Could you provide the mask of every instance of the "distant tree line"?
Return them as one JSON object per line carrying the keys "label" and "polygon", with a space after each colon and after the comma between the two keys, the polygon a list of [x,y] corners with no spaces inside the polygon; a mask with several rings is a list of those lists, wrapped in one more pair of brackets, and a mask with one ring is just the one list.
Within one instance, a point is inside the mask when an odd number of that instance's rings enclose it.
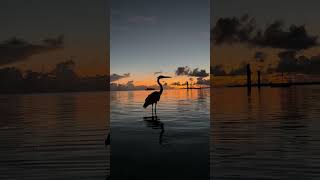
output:
{"label": "distant tree line", "polygon": [[75,62],[72,60],[69,60],[56,64],[55,68],[50,72],[36,72],[31,70],[23,71],[15,67],[8,67],[0,69],[0,93],[24,93],[59,92],[89,91],[103,91],[108,90],[107,75],[99,75],[87,77],[82,77],[77,75],[75,71]]}

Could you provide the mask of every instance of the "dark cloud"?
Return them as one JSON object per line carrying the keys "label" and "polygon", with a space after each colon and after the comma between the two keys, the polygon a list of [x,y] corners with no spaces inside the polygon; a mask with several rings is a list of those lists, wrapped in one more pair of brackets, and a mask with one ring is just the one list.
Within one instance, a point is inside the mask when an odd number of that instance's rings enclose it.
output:
{"label": "dark cloud", "polygon": [[275,72],[276,70],[275,66],[274,68],[272,64],[268,64],[268,66],[266,70],[266,73],[270,74]]}
{"label": "dark cloud", "polygon": [[22,39],[14,38],[12,38],[1,43],[0,44],[0,66],[14,63],[26,60],[28,58],[34,55],[44,53],[51,51],[56,50],[63,48],[64,42],[64,37],[61,35],[56,38],[52,38],[44,39],[41,44],[34,44],[26,41]]}
{"label": "dark cloud", "polygon": [[288,27],[290,28],[285,28],[284,23],[278,20],[266,26],[265,30],[261,30],[257,28],[255,19],[246,15],[240,18],[235,17],[229,18],[219,18],[211,32],[212,40],[216,45],[238,43],[246,43],[251,46],[267,47],[274,48],[285,49],[298,50],[307,49],[318,45],[317,36],[311,36],[307,31],[304,25],[298,26],[293,24]]}
{"label": "dark cloud", "polygon": [[251,18],[247,15],[242,16],[244,17],[239,18],[235,17],[229,18],[222,18],[218,19],[214,27],[211,32],[211,36],[214,43],[218,45],[226,43],[230,44],[235,43],[237,43],[248,42],[252,33],[253,33],[256,28],[255,18]]}
{"label": "dark cloud", "polygon": [[134,81],[132,80],[130,81],[129,82],[128,80],[127,85],[133,85]]}
{"label": "dark cloud", "polygon": [[224,69],[223,65],[219,64],[220,65],[212,66],[211,67],[211,74],[215,76],[225,76],[227,74],[225,70]]}
{"label": "dark cloud", "polygon": [[179,82],[174,82],[170,84],[176,86],[181,86],[181,83]]}
{"label": "dark cloud", "polygon": [[296,57],[297,52],[295,51],[283,51],[278,54],[279,60],[280,58],[278,65],[276,69],[276,71],[281,72],[296,72],[298,67],[298,65]]}
{"label": "dark cloud", "polygon": [[185,81],[185,82],[180,85],[182,86],[186,86],[188,84],[189,85],[193,84],[192,83],[192,82],[189,84],[188,81]]}
{"label": "dark cloud", "polygon": [[64,37],[65,36],[61,35],[56,38],[48,38],[43,40],[43,43],[49,46],[50,47],[61,47],[63,45],[64,41]]}
{"label": "dark cloud", "polygon": [[126,73],[122,75],[116,74],[115,73],[111,75],[110,78],[110,82],[112,82],[125,78],[130,77],[130,73]]}
{"label": "dark cloud", "polygon": [[175,72],[176,75],[181,76],[183,75],[197,77],[205,77],[209,76],[209,73],[205,72],[207,71],[203,69],[196,68],[192,70],[187,66],[183,67],[178,67],[176,71]]}
{"label": "dark cloud", "polygon": [[208,80],[201,77],[200,77],[196,79],[198,80],[197,81],[196,84],[199,85],[210,85],[210,81],[208,78]]}
{"label": "dark cloud", "polygon": [[291,25],[287,31],[284,27],[283,23],[279,21],[276,21],[268,26],[263,33],[259,31],[253,39],[251,43],[263,47],[270,47],[274,48],[287,49],[298,50],[307,49],[318,45],[317,41],[317,37],[309,35],[307,31],[306,30],[304,25],[299,26],[295,25]]}
{"label": "dark cloud", "polygon": [[161,74],[163,72],[161,71],[157,71],[159,72],[154,72],[154,75]]}
{"label": "dark cloud", "polygon": [[132,79],[130,82],[129,80],[126,84],[126,87],[129,89],[133,89],[135,87],[134,82]]}
{"label": "dark cloud", "polygon": [[209,76],[209,73],[205,72],[207,71],[203,69],[199,70],[198,68],[195,68],[194,70],[189,73],[189,76],[199,77],[203,77],[201,78]]}
{"label": "dark cloud", "polygon": [[256,53],[255,51],[254,58],[257,62],[264,62],[267,57],[267,54],[261,51],[257,51]]}
{"label": "dark cloud", "polygon": [[238,75],[245,75],[247,72],[247,64],[248,63],[244,62],[240,64],[238,68],[234,69],[232,69],[229,73],[229,75],[235,76]]}
{"label": "dark cloud", "polygon": [[297,56],[298,53],[295,51],[283,51],[278,54],[279,60],[279,62],[277,66],[274,70],[274,71],[279,72],[296,73],[311,74],[320,74],[320,54],[309,58],[305,56]]}
{"label": "dark cloud", "polygon": [[190,71],[191,71],[189,67],[187,66],[183,67],[178,67],[176,71],[175,70],[175,74],[179,76],[184,75],[189,75]]}

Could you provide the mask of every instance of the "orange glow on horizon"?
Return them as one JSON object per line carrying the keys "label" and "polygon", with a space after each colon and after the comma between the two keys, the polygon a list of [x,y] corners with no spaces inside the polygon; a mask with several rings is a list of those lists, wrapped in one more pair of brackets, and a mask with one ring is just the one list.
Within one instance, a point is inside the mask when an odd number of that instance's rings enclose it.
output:
{"label": "orange glow on horizon", "polygon": [[[163,86],[166,82],[168,86],[176,88],[182,88],[187,86],[185,84],[187,80],[191,86],[193,84],[194,87],[198,87],[198,85],[195,85],[197,78],[195,77],[182,76],[178,76],[172,75],[171,78],[165,79],[161,79],[160,81]],[[136,77],[132,77],[121,79],[117,81],[111,82],[113,83],[122,84],[126,84],[130,81],[133,81],[133,85],[138,86],[148,86],[146,87],[154,86],[158,87],[157,81],[157,77],[153,76],[150,76],[142,78]],[[175,84],[172,84],[177,82],[181,84],[179,85],[173,85]],[[209,79],[209,77],[205,78],[203,79]],[[192,80],[189,79],[192,78]]]}

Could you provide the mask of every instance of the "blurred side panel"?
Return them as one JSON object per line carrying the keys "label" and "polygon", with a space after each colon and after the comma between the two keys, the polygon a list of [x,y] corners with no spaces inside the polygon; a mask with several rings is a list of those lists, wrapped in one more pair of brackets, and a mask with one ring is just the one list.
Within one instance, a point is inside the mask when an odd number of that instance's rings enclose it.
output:
{"label": "blurred side panel", "polygon": [[109,56],[109,2],[105,0],[97,0],[93,1],[85,0],[51,1],[33,0],[29,1],[13,0],[2,0],[0,4],[0,20],[1,24],[0,43],[0,160],[0,179],[104,179],[110,175],[109,154],[109,148],[105,143],[109,127],[109,98],[108,94]]}

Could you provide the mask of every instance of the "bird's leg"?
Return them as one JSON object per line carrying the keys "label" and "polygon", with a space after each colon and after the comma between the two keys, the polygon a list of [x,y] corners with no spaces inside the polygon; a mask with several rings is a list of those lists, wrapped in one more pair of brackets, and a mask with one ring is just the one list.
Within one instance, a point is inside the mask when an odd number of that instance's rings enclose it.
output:
{"label": "bird's leg", "polygon": [[152,105],[152,118],[153,116],[153,103]]}
{"label": "bird's leg", "polygon": [[155,103],[155,117],[156,115],[156,111],[157,103]]}

